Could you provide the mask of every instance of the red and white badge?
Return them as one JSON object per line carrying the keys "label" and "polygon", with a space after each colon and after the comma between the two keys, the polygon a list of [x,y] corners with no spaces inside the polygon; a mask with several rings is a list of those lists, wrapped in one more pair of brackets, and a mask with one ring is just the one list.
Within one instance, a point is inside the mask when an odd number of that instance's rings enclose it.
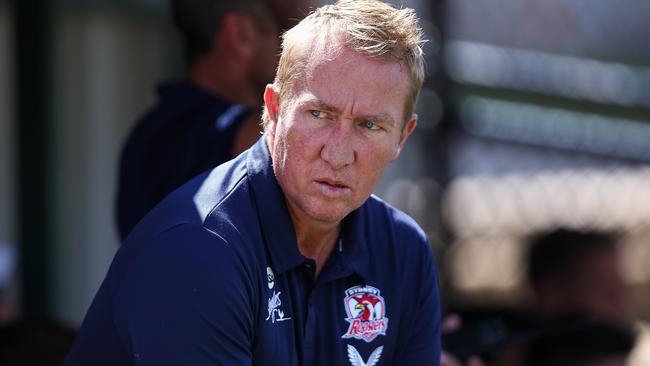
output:
{"label": "red and white badge", "polygon": [[384,299],[380,295],[380,290],[371,286],[356,286],[345,290],[346,296],[344,300],[345,309],[348,317],[346,319],[350,324],[347,331],[341,338],[354,338],[370,342],[375,339],[378,335],[385,335],[388,327],[388,318],[385,317],[386,307]]}

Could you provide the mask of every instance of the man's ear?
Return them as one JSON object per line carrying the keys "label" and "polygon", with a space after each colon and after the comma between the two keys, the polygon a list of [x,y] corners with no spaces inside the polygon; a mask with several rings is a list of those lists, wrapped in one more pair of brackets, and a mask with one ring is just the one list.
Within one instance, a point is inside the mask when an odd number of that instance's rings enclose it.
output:
{"label": "man's ear", "polygon": [[391,161],[396,160],[401,152],[408,138],[414,130],[417,124],[417,120],[418,116],[414,112],[408,122],[406,122],[402,132],[401,139],[393,157]]}
{"label": "man's ear", "polygon": [[266,123],[269,125],[264,129],[270,133],[273,133],[276,124],[278,120],[279,114],[279,94],[274,84],[267,84],[264,93],[264,113],[267,117]]}

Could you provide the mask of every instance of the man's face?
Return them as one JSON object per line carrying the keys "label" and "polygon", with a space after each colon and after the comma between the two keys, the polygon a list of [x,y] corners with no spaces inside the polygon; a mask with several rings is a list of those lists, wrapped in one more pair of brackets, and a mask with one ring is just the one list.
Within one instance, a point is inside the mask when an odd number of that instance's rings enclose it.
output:
{"label": "man's face", "polygon": [[398,64],[377,61],[345,48],[333,59],[329,56],[315,54],[309,65],[304,80],[298,81],[280,109],[278,105],[277,91],[268,85],[265,95],[265,101],[271,118],[267,129],[269,146],[277,179],[283,190],[289,209],[294,220],[307,220],[311,222],[337,223],[352,211],[362,205],[374,190],[388,165],[396,159],[406,139],[416,126],[415,116],[405,123],[403,118],[409,80],[406,68]]}

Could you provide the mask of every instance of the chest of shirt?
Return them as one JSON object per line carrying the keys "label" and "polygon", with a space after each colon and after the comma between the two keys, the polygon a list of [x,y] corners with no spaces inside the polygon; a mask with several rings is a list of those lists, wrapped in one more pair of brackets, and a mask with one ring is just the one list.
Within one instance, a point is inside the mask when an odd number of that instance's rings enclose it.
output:
{"label": "chest of shirt", "polygon": [[390,365],[399,338],[401,319],[401,300],[395,294],[395,290],[381,281],[365,281],[354,273],[324,271],[314,284],[312,270],[304,265],[277,275],[271,267],[267,267],[267,276],[253,344],[253,364],[312,365]]}

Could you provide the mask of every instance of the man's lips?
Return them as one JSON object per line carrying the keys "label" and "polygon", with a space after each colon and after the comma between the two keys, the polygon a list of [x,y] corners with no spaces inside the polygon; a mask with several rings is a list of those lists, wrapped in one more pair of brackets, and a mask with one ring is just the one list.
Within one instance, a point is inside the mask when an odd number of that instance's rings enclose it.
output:
{"label": "man's lips", "polygon": [[321,192],[327,196],[335,197],[348,194],[350,191],[350,187],[344,183],[340,181],[333,180],[327,179],[316,179],[315,182],[319,188]]}
{"label": "man's lips", "polygon": [[316,179],[317,183],[337,188],[345,189],[350,187],[344,183],[344,182],[336,180],[326,179]]}

